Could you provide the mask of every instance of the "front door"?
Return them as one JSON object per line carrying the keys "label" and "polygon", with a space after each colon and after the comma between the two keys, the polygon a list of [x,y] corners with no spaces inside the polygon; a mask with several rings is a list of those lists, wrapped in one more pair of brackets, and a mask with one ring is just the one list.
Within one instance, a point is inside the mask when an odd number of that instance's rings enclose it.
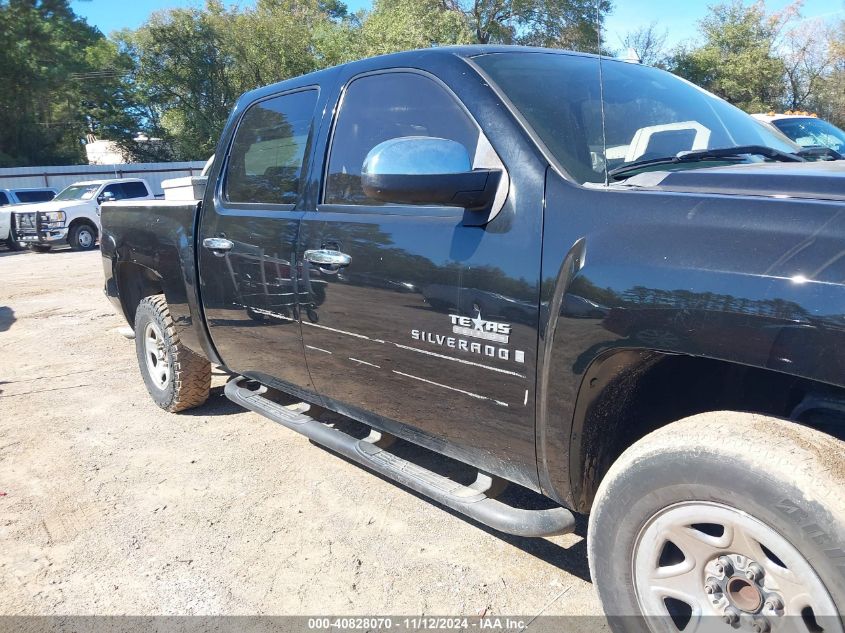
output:
{"label": "front door", "polygon": [[313,391],[304,360],[300,328],[296,315],[297,303],[296,248],[301,211],[297,208],[304,186],[304,176],[313,129],[318,93],[317,89],[305,89],[268,98],[251,105],[241,117],[223,165],[218,190],[207,196],[202,215],[198,244],[202,301],[211,337],[221,359],[233,371],[291,391]]}
{"label": "front door", "polygon": [[[461,143],[477,167],[504,166],[471,116],[446,86],[420,71],[398,70],[359,76],[346,85],[331,138],[321,202],[303,216],[299,252],[309,260],[303,272],[320,293],[310,299],[311,314],[302,313],[304,348],[316,389],[334,407],[377,428],[393,432],[529,486],[536,482],[534,427],[534,369],[539,281],[542,184],[522,202],[520,222],[514,222],[512,200],[503,213],[486,226],[470,226],[464,223],[464,209],[446,206],[385,204],[368,198],[361,187],[361,167],[369,150],[386,140],[410,136],[437,137]],[[501,185],[507,193],[507,171]]]}

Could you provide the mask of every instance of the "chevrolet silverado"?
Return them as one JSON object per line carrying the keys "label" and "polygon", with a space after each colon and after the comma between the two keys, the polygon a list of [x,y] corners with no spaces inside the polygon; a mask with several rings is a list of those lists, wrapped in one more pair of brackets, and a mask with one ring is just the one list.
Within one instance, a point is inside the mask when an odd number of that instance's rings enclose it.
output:
{"label": "chevrolet silverado", "polygon": [[[614,629],[700,631],[709,621],[759,633],[790,624],[803,631],[842,631],[845,587],[845,171],[842,161],[810,161],[797,147],[731,105],[662,70],[607,58],[542,49],[478,46],[413,51],[348,63],[249,92],[239,100],[222,134],[202,200],[104,203],[102,245],[106,293],[133,328],[139,368],[153,401],[170,412],[200,405],[208,398],[212,363],[232,374],[224,390],[230,399],[481,524],[524,538],[573,532],[576,513],[588,514],[589,570]],[[456,476],[395,447],[411,443],[468,468],[471,476]],[[322,422],[309,406],[330,409],[366,429],[360,433]],[[544,502],[518,503],[520,489],[529,489]],[[303,401],[302,406],[285,406],[282,393]]]}

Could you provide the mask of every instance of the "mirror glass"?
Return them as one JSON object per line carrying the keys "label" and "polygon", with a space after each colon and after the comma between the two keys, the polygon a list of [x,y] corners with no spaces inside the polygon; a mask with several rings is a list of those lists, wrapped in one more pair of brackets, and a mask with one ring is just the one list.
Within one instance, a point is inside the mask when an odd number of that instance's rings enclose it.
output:
{"label": "mirror glass", "polygon": [[467,149],[458,142],[442,138],[413,136],[390,139],[378,144],[367,155],[362,166],[362,175],[429,175],[466,173],[472,171],[472,165]]}

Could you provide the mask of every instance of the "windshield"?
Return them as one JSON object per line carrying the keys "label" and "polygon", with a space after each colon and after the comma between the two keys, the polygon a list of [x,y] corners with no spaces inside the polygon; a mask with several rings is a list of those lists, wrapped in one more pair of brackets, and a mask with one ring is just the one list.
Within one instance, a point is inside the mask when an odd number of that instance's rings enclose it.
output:
{"label": "windshield", "polygon": [[95,195],[100,185],[96,184],[90,185],[72,185],[66,188],[53,198],[53,200],[67,201],[72,200],[89,200]]}
{"label": "windshield", "polygon": [[[605,171],[638,161],[676,156],[677,152],[738,146],[763,145],[785,152],[794,152],[796,148],[740,110],[709,93],[667,72],[641,65],[606,59],[602,61],[603,91],[599,81],[599,58],[565,54],[524,52],[487,54],[473,59],[511,101],[540,139],[568,173],[580,183],[605,181]],[[709,163],[694,163],[683,167],[707,166]],[[605,116],[604,139],[602,127],[602,108]]]}
{"label": "windshield", "polygon": [[824,120],[813,118],[786,118],[771,121],[771,122],[787,136],[803,147],[820,146],[828,147],[841,153],[845,152],[845,132]]}

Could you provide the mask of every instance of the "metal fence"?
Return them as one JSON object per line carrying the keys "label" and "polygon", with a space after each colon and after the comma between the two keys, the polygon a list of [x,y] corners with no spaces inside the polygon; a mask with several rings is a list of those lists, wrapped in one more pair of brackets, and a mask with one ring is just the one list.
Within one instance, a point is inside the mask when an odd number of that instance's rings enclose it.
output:
{"label": "metal fence", "polygon": [[114,178],[144,178],[157,196],[163,194],[161,182],[166,179],[189,176],[199,175],[205,164],[202,160],[192,162],[145,163],[106,165],[84,165],[5,168],[0,169],[0,188],[51,187],[60,190],[73,183],[81,181]]}

